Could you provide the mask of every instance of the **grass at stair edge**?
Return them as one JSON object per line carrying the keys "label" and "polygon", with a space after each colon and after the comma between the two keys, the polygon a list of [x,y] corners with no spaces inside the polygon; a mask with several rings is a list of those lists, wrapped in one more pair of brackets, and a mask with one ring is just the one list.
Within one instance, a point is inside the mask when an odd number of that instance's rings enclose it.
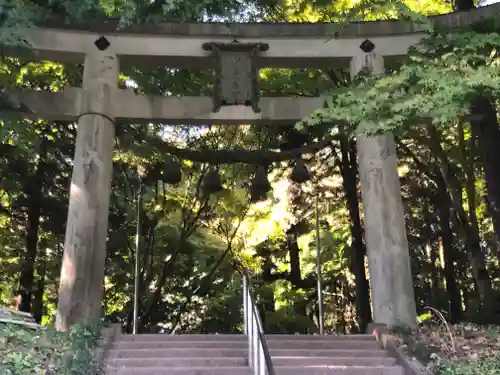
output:
{"label": "grass at stair edge", "polygon": [[0,351],[2,355],[0,359],[0,375],[95,375],[100,373],[101,368],[100,357],[97,353],[97,349],[103,330],[107,325],[103,322],[99,322],[87,325],[75,325],[67,332],[58,332],[52,327],[44,327],[40,329],[31,329],[18,324],[0,323]]}

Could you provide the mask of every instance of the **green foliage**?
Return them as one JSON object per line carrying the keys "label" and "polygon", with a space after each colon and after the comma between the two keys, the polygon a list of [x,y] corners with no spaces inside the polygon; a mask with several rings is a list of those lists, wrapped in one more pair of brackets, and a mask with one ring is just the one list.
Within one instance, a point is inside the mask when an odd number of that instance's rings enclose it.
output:
{"label": "green foliage", "polygon": [[364,72],[348,86],[332,90],[327,97],[324,108],[318,109],[300,123],[298,127],[313,126],[322,123],[348,122],[352,132],[374,134],[379,132],[394,131],[401,132],[430,119],[434,124],[449,124],[463,118],[468,111],[472,101],[479,97],[485,97],[491,100],[500,96],[500,73],[499,64],[500,36],[494,24],[479,32],[471,29],[461,30],[447,30],[436,28],[410,12],[405,13],[414,22],[418,21],[428,35],[420,43],[410,49],[406,63],[393,71],[379,76],[371,77]]}
{"label": "green foliage", "polygon": [[276,334],[283,333],[293,334],[297,333],[304,334],[308,334],[317,333],[318,329],[316,325],[309,317],[298,314],[290,307],[285,307],[273,312],[267,312],[264,319],[265,329],[266,332],[271,332]]}
{"label": "green foliage", "polygon": [[38,22],[42,21],[54,16],[66,21],[81,21],[85,16],[101,9],[99,3],[94,0],[82,0],[77,2],[65,0],[30,1],[30,2],[15,0],[4,0],[0,5],[0,40],[3,45],[12,46],[22,45],[26,47],[30,45],[30,41],[24,37],[25,30],[32,27]]}
{"label": "green foliage", "polygon": [[500,354],[493,355],[494,356],[478,360],[479,359],[461,362],[453,361],[442,361],[436,370],[436,375],[500,375]]}
{"label": "green foliage", "polygon": [[17,325],[0,323],[0,346],[2,353],[0,360],[0,374],[5,375],[30,375],[34,374],[61,375],[95,375],[99,369],[100,364],[95,350],[103,327],[101,323],[88,326],[74,326],[69,333],[60,333],[51,328],[37,330],[27,329]]}
{"label": "green foliage", "polygon": [[32,7],[28,7],[26,8],[18,6],[17,1],[13,0],[6,0],[0,6],[0,40],[2,44],[15,46],[18,45],[24,45],[28,44],[23,35],[24,28],[32,26],[33,19],[36,19],[38,13],[36,8]]}

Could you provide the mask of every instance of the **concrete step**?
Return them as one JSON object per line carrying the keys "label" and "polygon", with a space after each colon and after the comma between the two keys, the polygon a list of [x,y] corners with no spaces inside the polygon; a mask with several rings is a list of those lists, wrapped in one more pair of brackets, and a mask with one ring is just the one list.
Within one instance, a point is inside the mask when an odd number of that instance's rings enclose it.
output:
{"label": "concrete step", "polygon": [[149,349],[145,348],[133,349],[111,349],[108,353],[108,358],[186,358],[211,357],[246,357],[248,353],[248,349],[246,345],[245,347],[239,348],[192,348],[188,351],[187,348],[165,348],[155,349],[157,348]]}
{"label": "concrete step", "polygon": [[[239,334],[181,334],[177,335],[165,334],[140,334],[136,335],[122,335],[118,338],[122,341],[232,341],[246,341],[247,339],[245,335]],[[375,341],[375,336],[367,334],[345,335],[305,335],[283,334],[271,334],[265,336],[267,340],[285,340],[326,341],[339,340],[343,341],[347,340],[354,341]]]}
{"label": "concrete step", "polygon": [[[111,349],[108,353],[108,358],[176,358],[225,356],[226,357],[246,357],[248,353],[247,345],[236,348],[215,348],[211,347],[201,348],[191,348],[189,351],[184,348],[155,348]],[[356,350],[334,349],[271,349],[270,352],[273,357],[346,357],[367,358],[388,357],[386,350]]]}
{"label": "concrete step", "polygon": [[106,375],[252,375],[252,370],[248,367],[219,367],[221,368],[213,367],[173,367],[167,368],[157,367],[127,368],[118,368],[106,367],[104,373]]}
{"label": "concrete step", "polygon": [[241,334],[181,334],[177,335],[165,334],[147,334],[127,335],[129,334],[119,336],[119,341],[198,341],[196,342],[203,341],[247,341],[246,336]]}
{"label": "concrete step", "polygon": [[313,350],[322,349],[333,349],[356,350],[374,350],[378,349],[379,345],[377,341],[357,340],[304,340],[306,339],[298,340],[288,339],[290,340],[266,340],[267,344],[270,349],[315,349]]}
{"label": "concrete step", "polygon": [[174,367],[236,367],[241,366],[243,367],[248,366],[248,359],[244,357],[189,357],[165,358],[159,357],[157,358],[118,358],[108,359],[107,365],[114,367],[126,367],[128,368],[133,367],[137,368],[148,367],[163,367],[167,368]]}
{"label": "concrete step", "polygon": [[[120,367],[201,367],[207,366],[214,367],[241,366],[248,366],[248,360],[244,357],[184,357],[170,358],[159,357],[155,358],[109,358],[107,362],[109,366]],[[334,358],[328,357],[272,357],[274,366],[295,366],[299,367],[322,366],[391,366],[396,364],[396,359],[388,357],[359,358],[351,357],[338,357]]]}
{"label": "concrete step", "polygon": [[376,341],[376,337],[370,334],[339,335],[306,335],[284,334],[269,334],[265,336],[267,340],[291,340],[298,341],[296,340],[315,341],[326,341],[339,340],[343,341],[347,340],[362,341]]}
{"label": "concrete step", "polygon": [[277,357],[273,356],[272,359],[274,366],[295,366],[299,367],[322,366],[391,366],[396,365],[396,359],[389,357],[366,357],[368,358],[360,357],[317,357],[313,356],[299,357]]}
{"label": "concrete step", "polygon": [[118,340],[113,345],[113,349],[184,349],[184,350],[188,349],[217,348],[225,348],[229,349],[233,348],[244,349],[249,347],[247,341],[236,342],[218,341],[168,341],[164,340],[162,341],[152,340],[148,341],[128,340]]}
{"label": "concrete step", "polygon": [[370,358],[377,357],[382,358],[388,356],[387,351],[378,349],[374,350],[363,350],[329,349],[275,349],[271,348],[270,352],[273,357],[350,357],[363,358],[370,357]]}
{"label": "concrete step", "polygon": [[403,367],[391,366],[368,367],[362,366],[352,366],[348,367],[338,366],[313,366],[303,367],[281,366],[276,366],[275,369],[276,375],[353,375],[404,375]]}
{"label": "concrete step", "polygon": [[[120,339],[114,343],[113,348],[120,349],[157,349],[180,348],[247,348],[248,344],[247,341],[220,341],[222,340],[212,341],[202,340],[198,341],[145,339],[125,340]],[[272,339],[267,341],[269,349],[338,349],[361,350],[374,350],[378,349],[378,345],[377,341],[367,340],[314,340]]]}
{"label": "concrete step", "polygon": [[[117,368],[105,367],[105,375],[252,375],[251,370],[247,367],[172,367],[168,368],[154,367],[146,367],[138,368],[128,367]],[[368,367],[358,366],[347,367],[341,366],[315,366],[305,367],[275,366],[276,375],[404,375],[404,368],[393,366]]]}

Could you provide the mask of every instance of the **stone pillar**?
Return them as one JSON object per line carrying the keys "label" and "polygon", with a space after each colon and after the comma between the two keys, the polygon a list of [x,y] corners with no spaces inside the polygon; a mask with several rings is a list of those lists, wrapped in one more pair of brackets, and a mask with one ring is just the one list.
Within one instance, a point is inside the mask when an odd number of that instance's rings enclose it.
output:
{"label": "stone pillar", "polygon": [[115,130],[113,121],[112,100],[113,92],[117,90],[118,76],[118,61],[115,55],[107,51],[102,51],[98,48],[88,54],[85,59],[83,78],[83,87],[80,105],[80,117],[78,123],[74,161],[70,192],[70,197],[60,282],[56,321],[56,329],[66,331],[71,325],[88,322],[101,317],[102,311],[101,305],[103,294],[103,285],[110,195],[111,191],[112,163]]}
{"label": "stone pillar", "polygon": [[[397,164],[397,158],[394,138],[392,132],[377,136],[369,136],[361,135],[357,136],[357,149],[364,216],[364,222],[371,290],[373,314],[375,323],[383,323],[390,327],[401,326],[416,326],[416,309],[404,215]],[[352,78],[364,68],[369,70],[373,74],[381,74],[384,70],[384,64],[383,57],[373,52],[375,46],[366,40],[361,46],[359,55],[352,57],[350,69]],[[366,48],[367,42],[372,48]]]}

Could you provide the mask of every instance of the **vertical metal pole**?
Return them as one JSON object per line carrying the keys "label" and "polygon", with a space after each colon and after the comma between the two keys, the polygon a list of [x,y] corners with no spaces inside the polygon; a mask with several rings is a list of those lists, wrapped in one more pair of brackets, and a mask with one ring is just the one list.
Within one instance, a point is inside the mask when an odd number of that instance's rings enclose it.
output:
{"label": "vertical metal pole", "polygon": [[242,276],[243,280],[243,305],[244,325],[244,334],[248,336],[248,286],[246,277],[244,275]]}
{"label": "vertical metal pole", "polygon": [[262,344],[262,343],[259,339],[259,345],[258,349],[259,357],[259,368],[258,375],[266,375],[266,365],[263,347]]}
{"label": "vertical metal pole", "polygon": [[253,367],[255,364],[254,360],[253,343],[253,335],[255,334],[253,322],[251,308],[252,310],[252,302],[250,297],[248,293],[249,293],[248,289],[247,288],[247,315],[248,343],[248,359],[250,367],[254,368]]}
{"label": "vertical metal pole", "polygon": [[323,300],[322,280],[321,271],[321,251],[320,234],[319,211],[318,200],[316,197],[316,259],[316,265],[317,281],[318,303],[319,327],[320,335],[324,335],[324,323]]}
{"label": "vertical metal pole", "polygon": [[253,365],[253,374],[257,374],[259,363],[258,350],[258,346],[259,338],[258,340],[259,331],[256,323],[255,316],[255,306],[252,302],[252,309],[251,313],[252,319],[251,317],[253,335],[252,338],[252,343]]}
{"label": "vertical metal pole", "polygon": [[140,230],[141,224],[140,217],[141,219],[142,201],[142,192],[143,186],[141,181],[137,195],[137,213],[136,222],[135,255],[134,284],[134,294],[133,317],[133,335],[137,334],[138,317],[139,309],[139,298],[140,276]]}

